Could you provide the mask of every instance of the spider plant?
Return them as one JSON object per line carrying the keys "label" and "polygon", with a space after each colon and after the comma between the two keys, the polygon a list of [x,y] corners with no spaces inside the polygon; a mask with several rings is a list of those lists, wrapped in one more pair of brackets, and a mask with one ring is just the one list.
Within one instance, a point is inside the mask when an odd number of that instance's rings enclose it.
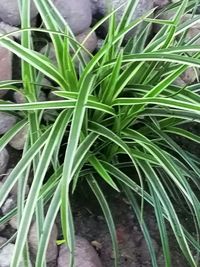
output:
{"label": "spider plant", "polygon": [[[0,88],[18,90],[19,84],[28,102],[21,104],[1,100],[0,111],[15,112],[23,118],[8,132],[0,138],[0,149],[4,148],[16,133],[26,125],[29,129],[22,157],[8,177],[0,190],[0,206],[3,204],[13,186],[18,183],[18,199],[16,208],[0,219],[0,223],[4,223],[17,213],[18,227],[14,253],[11,267],[18,267],[23,257],[24,265],[28,266],[29,252],[27,238],[32,219],[36,217],[39,243],[35,267],[45,266],[45,255],[51,231],[56,218],[60,214],[61,218],[63,239],[71,252],[70,266],[74,266],[73,254],[75,245],[73,217],[70,203],[81,181],[88,184],[102,208],[112,241],[115,261],[114,266],[118,266],[118,246],[114,221],[101,184],[105,183],[117,193],[125,194],[139,222],[151,256],[152,266],[158,266],[155,252],[143,212],[145,204],[151,205],[155,212],[166,267],[174,266],[171,256],[167,226],[170,226],[179,247],[189,266],[198,266],[200,215],[199,191],[200,187],[199,178],[200,163],[197,157],[180,146],[174,137],[179,136],[199,145],[200,137],[188,131],[185,125],[200,122],[200,98],[196,85],[189,85],[184,87],[176,86],[172,83],[190,67],[198,69],[200,65],[200,48],[185,38],[189,28],[200,20],[200,16],[192,16],[187,22],[181,23],[180,19],[184,14],[191,13],[197,6],[197,1],[184,0],[167,7],[174,10],[174,17],[170,20],[151,19],[154,9],[131,22],[131,16],[140,0],[129,1],[120,22],[115,22],[115,9],[93,27],[93,32],[108,19],[109,23],[108,34],[101,49],[92,55],[77,41],[67,24],[50,1],[42,0],[34,0],[43,22],[43,28],[30,28],[30,0],[19,0],[21,19],[21,44],[9,38],[9,34],[0,36],[0,44],[10,50],[21,59],[22,71],[22,80],[1,82]],[[46,55],[42,55],[35,50],[32,32],[43,32],[50,37],[54,47],[57,63],[53,64]],[[37,99],[42,88],[41,82],[44,76],[52,81],[55,95],[63,98],[59,100],[42,102]],[[195,234],[190,234],[184,225],[178,210],[180,204],[186,208],[191,224],[193,223]],[[123,41],[128,32],[143,23],[143,27],[135,38],[127,42]],[[45,124],[43,119],[44,111],[58,110],[54,121]],[[152,24],[157,24],[161,26],[158,33],[150,39],[149,34]],[[124,171],[124,166],[133,170],[134,175],[127,175]],[[29,194],[25,198],[25,190],[27,183],[31,184]],[[61,146],[64,147],[64,160],[60,156]],[[89,61],[84,58],[84,53],[88,53]],[[77,57],[79,64],[78,70],[76,65]],[[50,176],[48,170],[52,170]]]}

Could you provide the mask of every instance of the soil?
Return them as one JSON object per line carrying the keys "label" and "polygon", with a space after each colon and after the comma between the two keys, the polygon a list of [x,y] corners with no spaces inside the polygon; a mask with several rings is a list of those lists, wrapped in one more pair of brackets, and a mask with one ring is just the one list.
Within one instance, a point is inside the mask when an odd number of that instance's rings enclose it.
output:
{"label": "soil", "polygon": [[[117,231],[117,235],[120,252],[120,267],[151,267],[152,265],[146,244],[141,231],[136,217],[135,217],[129,204],[124,200],[122,195],[118,195],[113,198],[110,207],[113,213]],[[79,202],[79,207],[75,208],[74,218],[75,222],[76,234],[85,238],[93,244],[97,251],[104,267],[110,267],[114,265],[112,246],[107,226],[104,218],[99,210],[90,209],[88,205],[82,205],[81,207]],[[150,231],[157,257],[159,267],[164,267],[165,265],[162,253],[161,243],[157,226],[153,212],[150,207],[146,207],[144,214]],[[170,246],[172,255],[172,266],[181,267],[187,267],[189,266],[181,254],[177,247],[178,247],[169,228],[169,234],[171,242]]]}

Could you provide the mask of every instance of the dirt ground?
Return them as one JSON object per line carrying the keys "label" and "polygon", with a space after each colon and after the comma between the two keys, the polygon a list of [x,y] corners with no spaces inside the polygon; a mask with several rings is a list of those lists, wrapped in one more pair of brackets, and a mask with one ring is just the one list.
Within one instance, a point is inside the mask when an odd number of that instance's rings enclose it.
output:
{"label": "dirt ground", "polygon": [[[136,218],[133,213],[130,206],[124,201],[122,196],[115,196],[110,206],[113,212],[117,230],[117,235],[120,251],[120,267],[151,267],[152,265],[146,244]],[[111,241],[106,223],[100,211],[83,205],[75,208],[75,225],[77,234],[89,240],[96,247],[104,267],[110,267],[114,266],[114,262],[113,257]],[[164,267],[165,265],[162,253],[161,244],[155,219],[151,208],[147,206],[144,216],[147,222],[156,252],[159,267]],[[189,266],[186,261],[181,255],[177,248],[177,245],[172,234],[170,234],[172,258],[172,266],[177,267],[187,267]]]}

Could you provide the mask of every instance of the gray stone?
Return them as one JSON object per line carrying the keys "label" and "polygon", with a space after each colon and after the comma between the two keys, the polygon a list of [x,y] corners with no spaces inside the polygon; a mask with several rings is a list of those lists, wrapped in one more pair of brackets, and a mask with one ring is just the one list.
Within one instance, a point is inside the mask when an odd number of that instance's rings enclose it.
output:
{"label": "gray stone", "polygon": [[[118,22],[121,18],[123,14],[125,9],[126,9],[127,5],[130,0],[90,0],[92,5],[93,11],[95,11],[105,15],[112,7],[114,10],[122,6],[116,13],[116,17]],[[143,15],[144,13],[153,8],[154,2],[153,0],[140,0],[137,6],[133,15],[132,20]]]}
{"label": "gray stone", "polygon": [[[17,38],[15,39],[20,39],[21,37],[21,32],[16,32],[13,31],[20,31],[19,30],[19,28],[12,26],[8,24],[3,21],[1,21],[0,24],[0,32],[1,34],[5,34],[12,33],[9,35],[12,37]],[[13,32],[14,32],[13,34],[12,32]]]}
{"label": "gray stone", "polygon": [[180,86],[184,86],[192,84],[198,77],[198,69],[196,72],[194,68],[190,67],[183,73],[183,74],[174,81],[174,84]]}
{"label": "gray stone", "polygon": [[[13,79],[12,78],[12,54],[9,50],[5,48],[0,46],[0,81],[9,80]],[[3,92],[5,91],[1,90],[1,95],[5,93]],[[1,11],[1,7],[0,9]]]}
{"label": "gray stone", "polygon": [[[94,249],[86,239],[80,237],[76,237],[75,257],[75,263],[74,267],[102,267],[102,265],[98,256],[95,250]],[[58,267],[65,267],[69,265],[69,259],[70,253],[66,246],[67,245],[62,245],[60,248],[58,260]]]}
{"label": "gray stone", "polygon": [[0,232],[4,230],[6,226],[5,224],[1,224],[0,227]]}
{"label": "gray stone", "polygon": [[0,266],[3,267],[9,267],[11,263],[14,247],[14,244],[11,244],[11,243],[7,245],[0,250]]}
{"label": "gray stone", "polygon": [[0,88],[0,99],[2,99],[8,91],[9,90],[1,90]]}
{"label": "gray stone", "polygon": [[23,150],[25,143],[27,138],[28,126],[24,126],[11,140],[9,143],[10,145],[11,146],[17,150]]}
{"label": "gray stone", "polygon": [[[188,41],[192,40],[194,38],[200,34],[200,24],[199,19],[195,24],[190,27],[187,32],[186,39]],[[184,22],[188,22],[192,19],[196,17],[192,16],[192,15],[193,14],[187,14],[182,17],[182,23]],[[195,43],[192,44],[199,45],[200,45],[200,39],[199,36]]]}
{"label": "gray stone", "polygon": [[[49,43],[48,46],[48,57],[50,61],[51,61],[53,65],[57,65],[56,54],[55,56],[55,51],[54,47],[52,43]],[[90,56],[89,58],[88,52],[87,54],[85,51],[82,51],[82,55],[85,61],[85,62],[89,61]],[[80,62],[78,57],[77,56],[74,60],[75,68],[78,69]],[[45,54],[47,49],[47,44],[46,46],[42,48],[40,52],[41,54]],[[73,53],[73,51],[70,52]]]}
{"label": "gray stone", "polygon": [[9,113],[4,112],[0,112],[0,135],[4,134],[5,133],[12,128],[14,124],[15,124],[17,120],[15,116]]}
{"label": "gray stone", "polygon": [[[15,102],[20,104],[21,103],[26,103],[27,101],[23,93],[24,92],[16,91],[15,91],[13,95],[14,100]],[[40,95],[38,101],[45,101],[46,99],[45,93],[42,91],[41,90]]]}
{"label": "gray stone", "polygon": [[[4,230],[6,226],[5,224],[0,224],[0,232]],[[4,242],[2,244],[2,237],[0,237],[0,248],[1,246]],[[3,182],[0,182],[0,190],[3,185]]]}
{"label": "gray stone", "polygon": [[102,48],[105,41],[105,40],[102,39],[98,39],[97,44],[97,48],[98,50]]}
{"label": "gray stone", "polygon": [[84,32],[86,29],[90,27],[92,20],[92,14],[91,5],[89,0],[54,0],[54,4],[55,6],[66,21],[75,35]]}
{"label": "gray stone", "polygon": [[0,151],[0,175],[5,173],[6,169],[9,159],[9,155],[6,149],[4,147],[4,149]]}
{"label": "gray stone", "polygon": [[[56,242],[58,236],[58,232],[57,227],[54,223],[54,225],[51,233],[49,242],[46,254],[46,261],[47,263],[56,260],[58,252],[58,250]],[[29,241],[31,252],[35,255],[37,254],[38,244],[37,230],[36,221],[31,227],[29,235]]]}
{"label": "gray stone", "polygon": [[[106,11],[106,4],[105,0],[90,0],[91,4],[92,12],[93,14],[100,13],[105,15]],[[112,2],[114,1],[112,0],[110,1]],[[109,1],[107,2],[108,4],[109,2]]]}
{"label": "gray stone", "polygon": [[[12,259],[13,254],[15,245],[11,243],[8,244],[0,250],[0,267],[10,267],[10,266]],[[19,267],[24,267],[24,264],[21,262],[19,265]],[[29,267],[33,266],[31,265],[33,264],[29,263]]]}
{"label": "gray stone", "polygon": [[3,214],[5,215],[10,211],[13,209],[16,204],[16,201],[12,198],[8,198],[5,202],[1,208]]}
{"label": "gray stone", "polygon": [[[53,91],[51,91],[48,96],[48,100],[51,101],[64,100],[65,100],[65,98],[58,96],[53,93]],[[59,89],[58,90],[59,92]]]}
{"label": "gray stone", "polygon": [[[190,41],[194,38],[199,35],[200,31],[200,22],[198,21],[188,29],[184,40],[186,41]],[[176,11],[177,10],[168,10],[170,11],[162,12],[158,17],[159,19],[166,20],[171,20],[175,17]],[[181,23],[189,22],[192,19],[196,17],[191,15],[193,14],[185,14],[185,15],[181,17]],[[158,32],[161,28],[162,26],[158,24],[155,24],[154,29],[155,32]],[[198,37],[196,41],[192,44],[195,45],[200,45],[200,38]],[[181,36],[177,36],[177,39],[181,38],[179,37]]]}
{"label": "gray stone", "polygon": [[17,217],[15,216],[13,217],[12,218],[9,222],[10,226],[14,229],[17,229],[18,228],[18,224]]}
{"label": "gray stone", "polygon": [[[85,47],[88,51],[92,53],[97,47],[97,37],[95,32],[92,32],[90,35],[91,29],[90,27],[89,29],[88,29],[82,33],[76,36],[77,41]],[[88,35],[89,34],[90,34],[88,38],[86,39],[85,39]]]}
{"label": "gray stone", "polygon": [[[4,21],[4,22],[14,26],[20,25],[21,20],[20,19],[20,15],[18,5],[18,1],[16,0],[1,0],[0,17],[0,19]],[[31,3],[31,9],[30,7],[31,12],[30,13],[31,19],[35,17],[38,13],[36,8],[32,0]]]}
{"label": "gray stone", "polygon": [[[6,225],[4,224],[0,224],[0,232],[4,230],[6,227]],[[3,184],[4,183],[0,182],[0,189],[1,187]],[[1,245],[1,237],[0,239],[0,247]]]}
{"label": "gray stone", "polygon": [[6,243],[7,239],[3,237],[0,237],[0,247]]}
{"label": "gray stone", "polygon": [[170,1],[168,0],[154,0],[154,6],[161,8],[167,5],[168,4],[170,4]]}
{"label": "gray stone", "polygon": [[[119,23],[126,8],[128,3],[129,3],[129,0],[112,0],[108,1],[106,0],[100,0],[94,1],[96,0],[91,0],[92,7],[93,13],[97,12],[102,14],[104,15],[110,12],[111,8],[114,10],[120,7],[122,7],[116,11],[116,20],[117,24]],[[153,8],[154,4],[154,0],[140,0],[132,16],[131,21],[135,20],[135,19],[140,17]],[[137,27],[133,28],[126,36],[126,39],[130,38],[135,34],[139,32],[140,30],[144,28],[144,23],[140,23]],[[104,25],[106,29],[108,24],[108,22]]]}

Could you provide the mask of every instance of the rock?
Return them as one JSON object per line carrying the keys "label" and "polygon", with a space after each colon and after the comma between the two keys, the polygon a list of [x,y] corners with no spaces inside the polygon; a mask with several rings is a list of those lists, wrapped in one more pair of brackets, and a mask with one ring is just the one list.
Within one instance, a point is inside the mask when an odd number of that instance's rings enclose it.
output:
{"label": "rock", "polygon": [[[13,95],[14,100],[15,102],[21,104],[19,103],[24,103],[28,102],[25,97],[23,93],[24,92],[16,91],[15,91]],[[44,92],[42,91],[41,90],[40,95],[38,101],[46,101],[46,97]]]}
{"label": "rock", "polygon": [[[15,245],[11,243],[8,244],[0,250],[0,267],[10,267],[10,266],[12,259],[14,249]],[[23,263],[21,262],[19,265],[19,267],[25,267]],[[32,267],[32,265],[33,264],[29,263],[29,267]]]}
{"label": "rock", "polygon": [[[17,31],[20,29],[16,27],[14,27],[2,21],[0,23],[0,33],[3,34],[7,34],[12,32]],[[13,33],[9,36],[16,38],[16,39],[20,39],[21,37],[21,32],[15,32],[17,33]]]}
{"label": "rock", "polygon": [[[75,266],[73,267],[102,267],[102,265],[98,256],[95,250],[94,249],[86,239],[80,237],[76,237],[75,257]],[[66,246],[67,245],[62,245],[60,248],[58,260],[58,267],[65,267],[69,265],[69,257],[70,253]]]}
{"label": "rock", "polygon": [[[198,21],[188,29],[184,40],[187,41],[189,41],[196,37],[200,32],[200,22]],[[165,12],[162,12],[158,17],[159,19],[166,20],[171,20],[175,17],[176,11],[174,10],[169,10]],[[185,15],[181,17],[181,23],[188,22],[192,19],[196,17],[191,15],[193,14],[185,14]],[[157,33],[162,27],[161,25],[157,24],[155,24],[154,28],[154,32]],[[195,45],[199,45],[200,43],[200,38],[196,38],[198,39],[192,44]],[[181,38],[179,37],[181,36],[177,36],[177,39]]]}
{"label": "rock", "polygon": [[9,90],[1,90],[0,88],[0,99],[2,99],[8,91]]}
{"label": "rock", "polygon": [[[186,40],[189,41],[195,37],[200,33],[200,24],[199,19],[197,22],[188,29],[186,36]],[[182,23],[185,22],[189,21],[193,18],[194,18],[196,17],[191,15],[193,14],[185,14],[182,18]],[[192,44],[199,45],[200,45],[200,38],[197,38],[196,42],[195,42]]]}
{"label": "rock", "polygon": [[18,224],[17,217],[15,216],[13,217],[12,218],[9,222],[10,226],[14,229],[17,229],[18,228]]}
{"label": "rock", "polygon": [[6,243],[7,239],[3,237],[0,237],[0,247]]}
{"label": "rock", "polygon": [[[58,252],[58,250],[56,242],[58,235],[58,233],[57,226],[54,224],[51,234],[47,250],[46,255],[46,262],[48,263],[53,261],[56,260]],[[37,230],[36,221],[32,226],[30,230],[29,237],[29,242],[31,251],[35,256],[37,253],[38,245]]]}
{"label": "rock", "polygon": [[8,198],[5,202],[1,208],[3,215],[5,215],[10,211],[13,209],[16,204],[16,201],[12,198]]}
{"label": "rock", "polygon": [[6,169],[9,159],[9,155],[6,149],[4,147],[4,149],[0,151],[0,175],[5,173]]}
{"label": "rock", "polygon": [[102,48],[105,41],[106,40],[100,39],[98,39],[97,44],[97,49],[100,50]]}
{"label": "rock", "polygon": [[[109,1],[103,0],[94,1],[96,0],[91,0],[92,5],[93,13],[99,13],[105,15],[109,13],[110,13],[110,8],[112,8],[115,10],[120,7],[122,7],[115,12],[116,16],[116,26],[119,23],[126,8],[129,1],[130,0],[113,0]],[[154,0],[140,0],[133,14],[130,22],[134,21],[135,19],[140,17],[153,8],[154,4]],[[135,27],[125,35],[125,40],[127,40],[131,38],[143,30],[147,23],[143,22],[142,22],[136,27]],[[106,30],[107,32],[108,24],[108,19],[104,24],[103,26]],[[126,3],[125,4],[125,5],[122,4]]]}
{"label": "rock", "polygon": [[[49,47],[48,50],[49,54],[48,52],[48,57],[49,59],[53,65],[57,65],[57,63],[54,47],[52,43],[49,43],[48,46]],[[84,58],[85,62],[89,61],[89,57],[90,58],[88,54],[84,51],[82,51],[82,55]],[[74,60],[74,63],[77,70],[80,64],[78,57],[77,56]],[[40,52],[41,54],[45,54],[47,49],[47,44],[46,46],[42,48]],[[73,51],[70,52],[73,53]]]}
{"label": "rock", "polygon": [[11,262],[14,249],[14,244],[8,243],[10,244],[8,244],[0,250],[0,266],[3,267],[9,267]]}
{"label": "rock", "polygon": [[64,100],[65,100],[65,98],[58,96],[53,93],[53,91],[50,91],[49,95],[48,93],[48,100],[51,101]]}
{"label": "rock", "polygon": [[4,230],[6,227],[6,225],[4,224],[0,224],[0,232]]}
{"label": "rock", "polygon": [[55,6],[66,21],[75,35],[79,34],[85,31],[86,29],[90,27],[92,20],[92,14],[91,5],[89,0],[62,0],[54,0],[54,4]]}
{"label": "rock", "polygon": [[[90,36],[84,41],[87,35],[91,32],[91,28],[88,29],[82,33],[76,36],[77,41],[85,47],[88,51],[92,53],[97,47],[97,37],[95,32],[92,32]],[[83,44],[83,40],[84,42]]]}
{"label": "rock", "polygon": [[154,6],[161,8],[164,6],[167,6],[165,5],[170,4],[170,1],[169,0],[154,0]]}
{"label": "rock", "polygon": [[0,135],[4,134],[5,133],[11,129],[16,122],[17,120],[15,116],[9,113],[4,112],[0,112]]}
{"label": "rock", "polygon": [[10,145],[11,146],[17,150],[23,150],[27,137],[28,130],[28,126],[24,126],[11,140],[9,143]]}
{"label": "rock", "polygon": [[[9,50],[5,48],[0,46],[0,81],[9,80],[13,79],[12,78],[12,54]],[[5,93],[5,91],[1,90],[1,95]],[[1,11],[1,7],[0,9]]]}
{"label": "rock", "polygon": [[[0,232],[4,230],[6,226],[5,224],[0,224]],[[3,182],[0,182],[0,190],[3,184]],[[0,236],[0,248],[3,243],[1,243],[1,239],[2,239]]]}
{"label": "rock", "polygon": [[189,67],[183,74],[174,81],[174,84],[180,86],[184,86],[192,84],[198,77],[197,72],[193,69],[195,68]]}
{"label": "rock", "polygon": [[105,15],[106,11],[106,4],[105,0],[90,0],[91,4],[92,12],[94,14],[99,13],[103,15]]}
{"label": "rock", "polygon": [[[138,4],[132,17],[132,20],[141,16],[149,10],[153,8],[154,2],[153,0],[140,0]],[[104,15],[109,12],[109,5],[107,0],[91,0],[91,4],[92,6],[93,12],[97,12],[102,14]],[[118,8],[122,5],[123,5],[116,13],[116,18],[117,22],[119,22],[126,8],[129,1],[130,0],[111,0],[110,2],[110,6],[113,7],[114,10]],[[125,4],[125,5],[122,4],[126,3]]]}
{"label": "rock", "polygon": [[43,47],[40,51],[41,54],[46,55],[47,51],[48,52],[47,56],[49,60],[50,60],[53,65],[57,65],[56,57],[55,52],[55,51],[54,47],[52,43],[49,43]]}
{"label": "rock", "polygon": [[[18,1],[14,0],[1,0],[0,17],[0,19],[4,21],[4,22],[14,26],[20,25],[21,21],[20,19],[20,15],[18,5]],[[38,12],[34,4],[34,1],[32,0],[31,3],[30,11],[30,15],[31,19],[32,19],[37,16]]]}

